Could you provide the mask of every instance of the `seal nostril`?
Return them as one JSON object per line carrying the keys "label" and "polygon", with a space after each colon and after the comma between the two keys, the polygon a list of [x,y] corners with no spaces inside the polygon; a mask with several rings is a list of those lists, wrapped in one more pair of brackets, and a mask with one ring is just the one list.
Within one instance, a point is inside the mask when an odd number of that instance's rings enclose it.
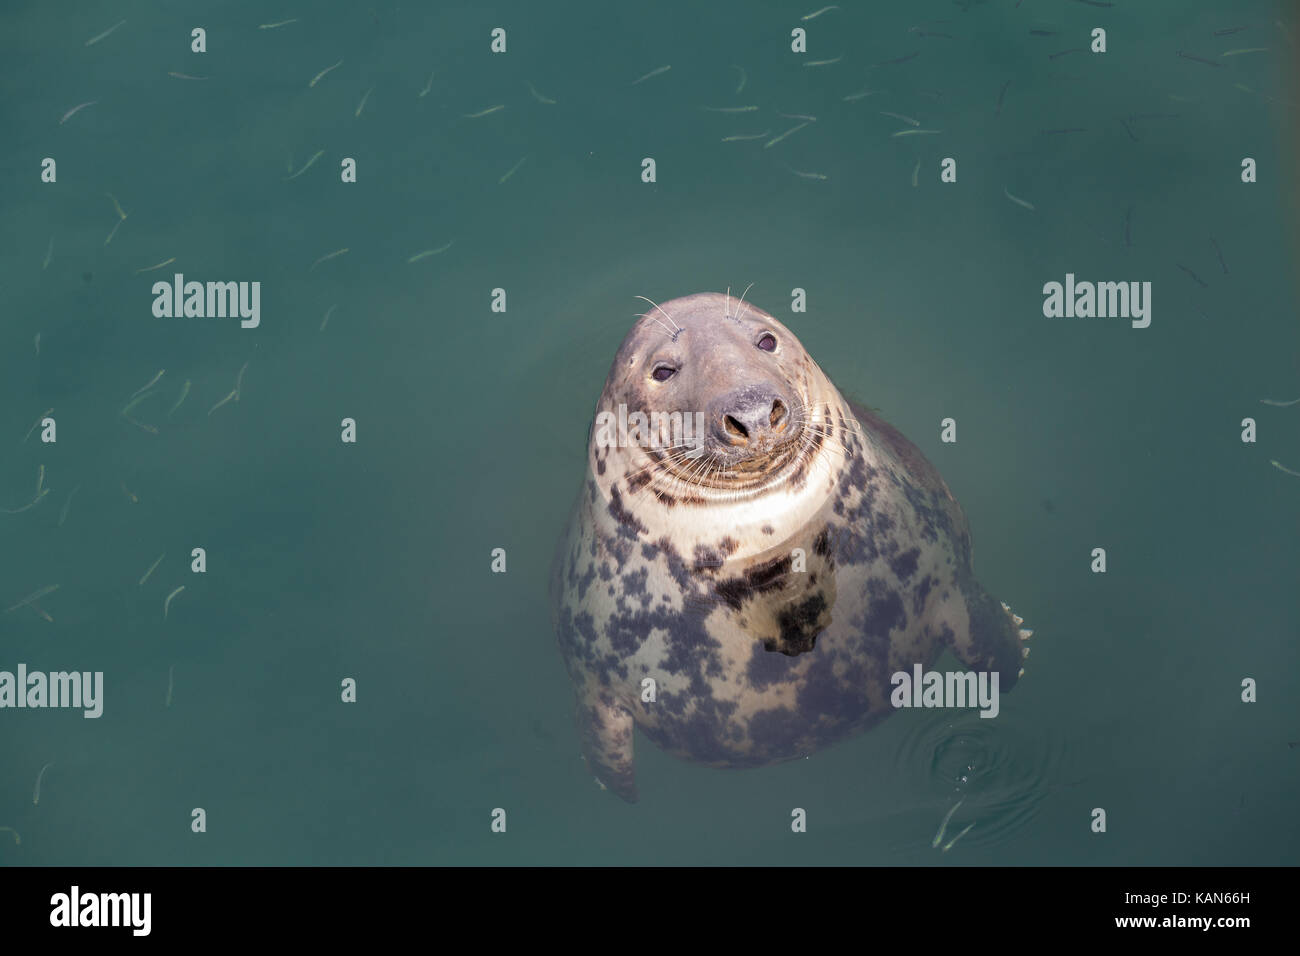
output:
{"label": "seal nostril", "polygon": [[780,399],[776,399],[773,403],[772,409],[769,420],[771,427],[775,430],[779,430],[783,428],[788,415],[786,407]]}
{"label": "seal nostril", "polygon": [[743,441],[747,440],[749,436],[748,431],[742,423],[732,416],[728,415],[724,417],[724,428],[728,434]]}

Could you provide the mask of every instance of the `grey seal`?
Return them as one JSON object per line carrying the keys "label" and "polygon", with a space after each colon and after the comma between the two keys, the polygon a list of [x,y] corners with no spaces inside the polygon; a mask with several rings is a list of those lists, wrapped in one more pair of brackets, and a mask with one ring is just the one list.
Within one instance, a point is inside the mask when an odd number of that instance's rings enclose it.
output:
{"label": "grey seal", "polygon": [[787,328],[769,314],[728,294],[701,293],[654,305],[633,325],[614,358],[589,436],[586,477],[552,565],[551,588],[554,628],[575,692],[584,757],[598,782],[630,802],[637,799],[633,754],[634,726],[666,752],[715,767],[751,767],[798,758],[872,726],[891,713],[891,674],[931,664],[948,649],[969,669],[997,674],[1004,692],[1023,674],[1024,622],[982,588],[972,573],[969,523],[941,476],[914,445],[873,411],[846,400]]}

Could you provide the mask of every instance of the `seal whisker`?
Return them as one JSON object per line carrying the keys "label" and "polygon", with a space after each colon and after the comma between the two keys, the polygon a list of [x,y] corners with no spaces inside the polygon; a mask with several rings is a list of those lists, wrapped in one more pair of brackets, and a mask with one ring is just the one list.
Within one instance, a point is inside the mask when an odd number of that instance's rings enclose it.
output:
{"label": "seal whisker", "polygon": [[834,479],[837,473],[831,461],[815,453],[818,449],[813,448],[814,437],[821,439],[821,447],[838,456],[842,465],[851,457],[847,449],[837,437],[821,430],[818,423],[806,424],[799,454],[800,459],[805,461],[811,458],[814,468],[824,467],[829,477]]}
{"label": "seal whisker", "polygon": [[654,321],[660,330],[671,339],[674,339],[674,332],[666,326],[662,321],[656,317],[650,316],[648,312],[634,314],[634,317],[641,318],[649,318]]}
{"label": "seal whisker", "polygon": [[[681,451],[673,454],[665,455],[660,458],[653,458],[645,465],[626,475],[626,479],[630,482],[646,472],[665,465],[670,465],[689,457],[691,451]],[[685,448],[690,447],[684,444],[672,448]]]}
{"label": "seal whisker", "polygon": [[749,286],[748,285],[742,294],[739,301],[736,314],[734,318],[737,322],[741,315],[741,310],[744,305],[744,299],[750,289],[754,284],[752,281]]}
{"label": "seal whisker", "polygon": [[643,296],[637,295],[636,298],[642,299],[652,305],[673,324],[673,326],[678,332],[682,331],[681,327],[676,323],[674,319],[657,304],[648,298]]}
{"label": "seal whisker", "polygon": [[[654,469],[654,473],[647,479],[644,487],[633,496],[632,501],[637,502],[642,498],[648,489],[653,489],[657,499],[662,500],[664,494],[672,492],[680,493],[679,489],[686,484],[675,473],[676,467],[694,456],[696,445],[683,443],[672,447],[685,450],[653,460],[641,468],[627,476],[629,484],[646,471]],[[666,490],[656,487],[655,478],[661,475],[666,476],[671,483],[670,488]]]}
{"label": "seal whisker", "polygon": [[[814,406],[804,403],[800,403],[795,406],[792,416],[806,424],[809,420],[806,413],[815,410],[820,406]],[[843,424],[846,429],[861,435],[865,435],[865,428],[851,415],[845,415],[843,419]],[[827,425],[831,424],[830,407],[821,408],[823,413],[822,418]]]}
{"label": "seal whisker", "polygon": [[639,318],[652,318],[663,332],[667,336],[671,339],[675,338],[672,332],[665,326],[661,320],[649,316],[648,313],[642,313],[633,315]]}

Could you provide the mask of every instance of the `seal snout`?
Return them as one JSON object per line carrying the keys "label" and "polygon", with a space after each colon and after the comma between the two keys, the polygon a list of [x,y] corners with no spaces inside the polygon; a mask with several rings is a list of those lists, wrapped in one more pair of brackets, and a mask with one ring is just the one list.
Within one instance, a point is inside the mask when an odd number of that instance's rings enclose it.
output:
{"label": "seal snout", "polygon": [[791,420],[788,400],[774,388],[763,386],[750,386],[724,395],[714,402],[710,417],[710,429],[713,437],[721,446],[738,450],[762,452],[784,439]]}

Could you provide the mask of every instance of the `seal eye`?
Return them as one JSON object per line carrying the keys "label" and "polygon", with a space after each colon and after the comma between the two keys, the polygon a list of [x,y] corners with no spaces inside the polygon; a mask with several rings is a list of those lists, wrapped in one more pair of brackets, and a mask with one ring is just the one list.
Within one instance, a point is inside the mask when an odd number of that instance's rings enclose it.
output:
{"label": "seal eye", "polygon": [[774,352],[776,348],[777,344],[775,337],[769,333],[764,333],[756,343],[758,349],[768,352]]}
{"label": "seal eye", "polygon": [[662,382],[666,381],[676,374],[677,369],[666,365],[660,365],[653,370],[652,375],[655,381]]}

